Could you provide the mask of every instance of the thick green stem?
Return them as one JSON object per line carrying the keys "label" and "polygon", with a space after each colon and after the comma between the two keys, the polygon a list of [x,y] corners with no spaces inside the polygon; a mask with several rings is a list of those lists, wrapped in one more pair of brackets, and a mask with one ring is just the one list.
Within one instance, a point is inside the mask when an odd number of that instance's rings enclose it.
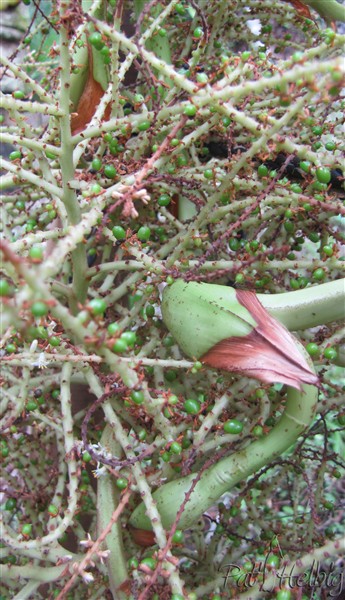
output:
{"label": "thick green stem", "polygon": [[345,279],[340,279],[331,282],[292,292],[287,292],[276,294],[258,294],[258,298],[263,305],[269,312],[289,329],[294,331],[308,328],[334,321],[343,321],[345,318]]}
{"label": "thick green stem", "polygon": [[[190,527],[220,496],[231,489],[238,483],[271,462],[289,448],[303,431],[311,424],[314,414],[318,397],[317,387],[305,385],[300,392],[292,388],[288,388],[286,409],[280,420],[267,436],[253,442],[247,447],[220,461],[205,471],[196,484],[186,505],[178,525],[181,529]],[[167,483],[157,490],[153,495],[164,527],[169,528],[174,522],[178,511],[185,500],[185,496],[197,475],[193,473],[178,480]],[[151,529],[151,523],[145,513],[145,506],[141,503],[133,513],[130,519],[130,524],[136,528]],[[309,358],[309,363],[312,368],[312,363]]]}
{"label": "thick green stem", "polygon": [[335,0],[304,0],[306,4],[310,5],[313,8],[324,18],[327,23],[334,21],[338,21],[345,22],[345,13],[344,6]]}
{"label": "thick green stem", "polygon": [[[121,600],[128,597],[126,593],[118,589],[128,578],[128,574],[126,564],[125,551],[123,543],[121,527],[121,522],[118,520],[113,526],[111,531],[107,536],[105,541],[106,547],[110,552],[106,562],[108,571],[110,587],[114,598]],[[109,472],[99,477],[97,488],[97,521],[98,535],[100,535],[110,521],[113,514],[119,503],[120,493],[116,490],[114,479]],[[114,456],[121,456],[121,447],[116,441],[111,426],[107,423],[101,438],[101,445]]]}
{"label": "thick green stem", "polygon": [[[81,219],[81,212],[75,190],[70,185],[74,177],[73,152],[73,146],[71,132],[69,111],[70,97],[70,66],[69,43],[67,33],[65,29],[61,26],[60,33],[60,51],[61,73],[60,105],[63,115],[60,120],[61,142],[62,153],[60,162],[61,166],[63,197],[63,201],[66,208],[68,219],[70,225],[77,225]],[[87,262],[85,247],[81,242],[72,252],[73,276],[73,289],[75,300],[75,310],[78,302],[83,303],[86,298],[88,285],[86,280]],[[66,4],[65,9],[69,8]]]}

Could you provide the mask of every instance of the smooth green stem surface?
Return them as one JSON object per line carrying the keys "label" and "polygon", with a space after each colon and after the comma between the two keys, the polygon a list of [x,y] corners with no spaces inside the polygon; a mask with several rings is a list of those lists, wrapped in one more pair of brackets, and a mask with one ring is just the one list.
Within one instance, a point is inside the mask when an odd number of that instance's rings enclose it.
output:
{"label": "smooth green stem surface", "polygon": [[[128,575],[120,521],[119,519],[113,526],[111,531],[107,536],[105,542],[106,548],[111,551],[106,561],[109,578],[109,583],[114,597],[119,600],[127,598],[126,593],[117,589],[128,579]],[[120,495],[115,486],[114,477],[108,472],[99,478],[97,488],[97,522],[98,536],[106,528],[111,519],[112,515],[118,506]],[[120,446],[116,441],[111,426],[107,423],[101,438],[101,445],[114,456],[120,456],[122,451]]]}
{"label": "smooth green stem surface", "polygon": [[304,0],[305,4],[309,5],[317,11],[326,21],[328,23],[332,21],[338,21],[345,22],[345,12],[344,5],[339,3],[335,0]]}
{"label": "smooth green stem surface", "polygon": [[[69,43],[66,30],[62,27],[60,31],[60,53],[61,75],[60,106],[64,113],[60,120],[61,146],[64,150],[61,156],[61,170],[62,178],[63,200],[70,225],[77,225],[81,219],[81,212],[75,190],[70,185],[75,175],[73,161],[73,150],[74,146],[72,141],[69,112],[70,96],[70,66]],[[87,294],[88,284],[86,277],[87,266],[87,262],[85,246],[81,242],[72,252],[74,305],[73,308],[76,312],[78,302],[84,303]]]}
{"label": "smooth green stem surface", "polygon": [[296,291],[276,294],[258,294],[257,296],[261,303],[269,312],[272,316],[276,318],[290,330],[295,330],[304,329],[324,324],[335,321],[343,321],[345,318],[345,278]]}
{"label": "smooth green stem surface", "polygon": [[[298,437],[312,422],[318,398],[318,389],[314,386],[303,385],[301,392],[289,387],[288,391],[286,408],[280,420],[268,435],[253,442],[244,449],[221,460],[203,473],[192,492],[177,526],[182,529],[190,527],[209,507],[219,499],[222,494],[229,491],[238,483],[271,462],[285,451],[295,442]],[[165,528],[170,528],[174,522],[178,511],[185,500],[185,496],[197,475],[193,473],[178,480],[169,482],[157,490],[152,496],[155,500]],[[151,529],[151,523],[145,512],[144,504],[140,504],[133,513],[130,519],[130,524],[136,528]],[[308,364],[312,367],[310,359]]]}

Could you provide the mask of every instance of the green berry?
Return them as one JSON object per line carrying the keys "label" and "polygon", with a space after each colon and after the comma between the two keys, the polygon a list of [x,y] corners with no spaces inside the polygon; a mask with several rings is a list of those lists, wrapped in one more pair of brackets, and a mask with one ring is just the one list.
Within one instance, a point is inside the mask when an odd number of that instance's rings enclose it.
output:
{"label": "green berry", "polygon": [[184,107],[183,114],[189,117],[193,117],[196,115],[197,109],[193,104],[188,104]]}
{"label": "green berry", "polygon": [[145,99],[143,95],[138,93],[134,95],[134,103],[136,104],[140,104],[144,103]]}
{"label": "green berry", "polygon": [[225,433],[234,434],[239,434],[242,432],[243,428],[243,423],[240,421],[236,419],[226,421],[223,425],[223,428]]}
{"label": "green berry", "polygon": [[97,171],[99,171],[101,169],[102,165],[102,161],[98,158],[96,158],[98,157],[94,158],[91,164],[91,166],[92,170]]}
{"label": "green berry", "polygon": [[122,241],[126,239],[126,233],[125,229],[121,226],[118,225],[113,227],[112,232],[114,236],[118,241]]}
{"label": "green berry", "polygon": [[153,570],[155,569],[157,562],[154,558],[150,557],[145,557],[147,558],[142,559],[140,564],[145,565],[150,569]]}
{"label": "green berry", "polygon": [[327,189],[327,185],[326,183],[322,183],[318,181],[314,181],[312,185],[313,190],[315,190],[321,192],[325,192]]}
{"label": "green berry", "polygon": [[172,538],[173,543],[182,543],[184,539],[184,534],[182,530],[176,530]]}
{"label": "green berry", "polygon": [[114,334],[118,333],[118,332],[120,328],[117,322],[112,322],[114,323],[109,324],[107,328],[107,330],[110,335],[114,335]]}
{"label": "green berry", "polygon": [[105,176],[110,179],[114,179],[116,177],[117,173],[116,168],[112,165],[109,164],[105,166],[103,171]]}
{"label": "green berry", "polygon": [[128,479],[121,477],[116,480],[116,484],[115,484],[118,489],[123,490],[127,488],[128,484]]}
{"label": "green berry", "polygon": [[243,284],[245,280],[245,278],[243,274],[242,273],[238,273],[237,275],[236,273],[235,279],[235,283],[238,284]]}
{"label": "green berry", "polygon": [[102,36],[101,33],[97,32],[93,32],[89,37],[89,43],[98,50],[101,50],[105,44],[104,43],[102,40]]}
{"label": "green berry", "polygon": [[1,278],[0,281],[0,297],[5,297],[10,295],[11,293],[11,287],[7,280]]}
{"label": "green berry", "polygon": [[229,247],[229,249],[233,251],[234,252],[238,251],[241,247],[241,243],[239,239],[235,238],[231,238],[228,243]]}
{"label": "green berry", "polygon": [[114,344],[112,347],[112,351],[118,354],[121,354],[127,351],[128,347],[126,341],[123,339],[118,339]]}
{"label": "green berry", "polygon": [[9,155],[9,160],[12,161],[16,160],[21,158],[22,156],[21,152],[18,150],[14,150],[16,151],[12,151]]}
{"label": "green berry", "polygon": [[93,315],[97,316],[99,315],[103,315],[107,307],[106,303],[103,299],[99,298],[94,298],[88,303],[88,307],[91,311]]}
{"label": "green berry", "polygon": [[290,234],[294,232],[295,227],[293,222],[289,220],[285,220],[283,225],[286,232]]}
{"label": "green berry", "polygon": [[307,173],[309,172],[311,163],[308,161],[301,161],[299,166],[303,171]]}
{"label": "green berry", "polygon": [[336,144],[333,142],[328,142],[324,144],[326,145],[325,146],[326,150],[330,151],[334,151],[336,148]]}
{"label": "green berry", "polygon": [[14,498],[9,498],[6,502],[5,506],[5,510],[10,511],[12,511],[16,509],[17,504],[17,500]]}
{"label": "green berry", "polygon": [[47,512],[48,512],[50,516],[55,517],[59,514],[59,509],[54,504],[50,504],[48,507]]}
{"label": "green berry", "polygon": [[322,146],[322,143],[319,141],[318,141],[313,144],[312,149],[315,151],[319,150]]}
{"label": "green berry", "polygon": [[143,242],[147,242],[149,240],[151,233],[150,228],[147,226],[141,226],[138,231],[137,234],[138,239]]}
{"label": "green berry", "polygon": [[185,7],[180,3],[179,3],[175,5],[175,9],[176,13],[182,16],[185,14]]}
{"label": "green berry", "polygon": [[205,179],[212,179],[213,177],[213,173],[212,169],[205,169],[203,174]]}
{"label": "green berry", "polygon": [[202,27],[196,27],[193,32],[193,37],[196,38],[200,38],[202,37],[204,33]]}
{"label": "green berry", "polygon": [[25,202],[21,200],[17,200],[15,204],[15,208],[20,211],[23,211],[25,208]]}
{"label": "green berry", "polygon": [[337,351],[336,349],[332,347],[328,347],[323,351],[323,355],[327,360],[334,361],[337,357]]}
{"label": "green berry", "polygon": [[40,246],[36,245],[36,246],[31,247],[29,251],[29,256],[32,260],[34,262],[41,262],[43,258],[43,248]]}
{"label": "green berry", "polygon": [[260,164],[258,168],[258,175],[260,178],[265,177],[268,175],[268,169],[265,164]]}
{"label": "green berry", "polygon": [[24,99],[25,95],[23,91],[19,90],[17,90],[12,93],[13,98],[20,100]]}
{"label": "green berry", "polygon": [[103,189],[98,183],[94,183],[91,187],[90,192],[92,195],[97,195],[102,192],[102,188]]}
{"label": "green berry", "polygon": [[308,237],[309,237],[310,241],[313,241],[311,242],[315,243],[319,242],[319,234],[316,232],[311,232]]}
{"label": "green berry", "polygon": [[84,451],[82,455],[82,460],[85,462],[91,462],[92,458],[89,452],[88,451]]}
{"label": "green berry", "polygon": [[138,568],[139,564],[137,558],[133,557],[128,560],[128,565],[129,569],[133,570]]}
{"label": "green berry", "polygon": [[170,445],[170,449],[169,449],[172,454],[180,454],[182,452],[182,448],[180,444],[178,442],[174,442]]}
{"label": "green berry", "polygon": [[275,555],[276,554],[271,554],[267,559],[265,564],[270,567],[276,568],[280,565],[280,561],[279,556]]}
{"label": "green berry", "polygon": [[322,247],[322,252],[327,256],[332,256],[333,254],[333,247],[329,245],[326,245]]}
{"label": "green berry", "polygon": [[152,318],[155,314],[155,309],[153,305],[149,304],[148,304],[145,309],[146,316],[149,318]]}
{"label": "green berry", "polygon": [[120,339],[124,339],[129,347],[133,347],[135,344],[137,340],[136,333],[133,331],[126,331],[121,334]]}
{"label": "green berry", "polygon": [[32,532],[32,524],[27,523],[22,525],[22,534],[25,536],[30,536]]}
{"label": "green berry", "polygon": [[29,400],[26,404],[26,408],[28,411],[32,411],[37,409],[38,405],[37,404],[34,400]]}
{"label": "green berry", "polygon": [[171,458],[170,454],[168,454],[170,453],[166,451],[162,453],[161,458],[164,462],[169,462]]}
{"label": "green berry", "polygon": [[320,167],[316,169],[316,176],[317,180],[321,183],[328,184],[331,180],[331,173],[329,169],[324,167]]}
{"label": "green berry", "polygon": [[301,194],[303,191],[300,185],[294,183],[290,185],[290,187],[291,191],[298,194]]}
{"label": "green berry", "polygon": [[171,197],[167,194],[165,193],[160,195],[157,201],[158,205],[164,207],[169,205],[171,201]]}
{"label": "green berry", "polygon": [[262,437],[262,436],[264,432],[263,427],[260,425],[258,425],[253,428],[252,433],[255,437]]}
{"label": "green berry", "polygon": [[200,72],[202,73],[198,73],[196,77],[196,81],[201,84],[205,84],[208,83],[208,77],[206,73]]}
{"label": "green berry", "polygon": [[150,121],[145,120],[138,124],[137,129],[141,132],[143,132],[147,130],[151,127],[151,125]]}
{"label": "green berry", "polygon": [[188,163],[188,159],[186,155],[184,154],[180,154],[177,158],[177,165],[180,167],[186,166]]}
{"label": "green berry", "polygon": [[317,281],[320,281],[324,279],[326,275],[325,271],[321,268],[316,268],[312,274],[312,278]]}
{"label": "green berry", "polygon": [[198,414],[200,410],[201,406],[199,402],[196,400],[192,399],[188,399],[184,402],[183,409],[187,414]]}
{"label": "green berry", "polygon": [[140,405],[144,403],[145,399],[143,391],[139,390],[133,390],[130,395],[131,398],[134,403]]}
{"label": "green berry", "polygon": [[318,356],[319,352],[319,348],[317,344],[312,342],[311,342],[307,344],[306,349],[306,350],[310,356]]}
{"label": "green berry", "polygon": [[11,343],[10,343],[6,345],[6,351],[8,354],[12,354],[15,353],[17,348],[16,348],[15,344]]}
{"label": "green berry", "polygon": [[32,304],[31,309],[31,313],[32,313],[34,317],[40,317],[45,316],[48,312],[48,308],[46,304],[41,301],[37,301]]}

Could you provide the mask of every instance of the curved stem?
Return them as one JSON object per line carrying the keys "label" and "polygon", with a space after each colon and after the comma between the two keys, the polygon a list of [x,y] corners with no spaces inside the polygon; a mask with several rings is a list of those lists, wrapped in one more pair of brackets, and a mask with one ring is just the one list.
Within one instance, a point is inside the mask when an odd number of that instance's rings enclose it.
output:
{"label": "curved stem", "polygon": [[276,318],[290,330],[295,330],[304,329],[327,323],[334,321],[343,321],[345,317],[345,278],[296,291],[269,295],[261,294],[256,295],[264,307],[268,310],[270,314]]}
{"label": "curved stem", "polygon": [[325,20],[328,23],[332,21],[338,21],[345,22],[345,15],[344,6],[335,0],[327,0],[327,2],[324,0],[305,0],[305,3],[309,5],[317,11]]}
{"label": "curved stem", "polygon": [[[309,426],[313,418],[318,396],[316,386],[303,385],[301,392],[288,387],[286,410],[278,423],[265,438],[255,441],[246,448],[220,461],[203,473],[193,490],[179,522],[179,528],[188,527],[211,505],[224,493],[243,479],[267,464],[291,446],[303,430]],[[344,294],[345,296],[344,279],[297,291],[273,295],[258,295],[260,301],[268,311],[290,329],[302,329],[345,318]],[[173,524],[180,506],[185,502],[185,496],[197,475],[193,473],[188,476],[164,485],[153,494],[164,526],[169,527]],[[150,521],[145,513],[145,508],[142,503],[132,514],[130,522],[136,528],[151,529]],[[301,344],[296,339],[301,351],[305,355],[310,367],[314,370],[312,362]]]}
{"label": "curved stem", "polygon": [[[182,529],[190,527],[221,495],[228,491],[235,485],[273,460],[289,448],[303,431],[311,424],[315,412],[318,396],[317,387],[304,385],[301,392],[290,387],[288,388],[286,408],[280,420],[267,436],[253,442],[247,447],[221,460],[203,473],[194,488],[182,514],[178,526]],[[163,526],[167,528],[171,527],[175,520],[178,511],[185,500],[185,496],[197,475],[193,473],[178,480],[167,483],[157,490],[153,495],[162,520]],[[145,512],[144,504],[140,504],[133,513],[130,519],[130,525],[140,529],[151,529],[151,523]],[[312,362],[300,344],[300,349],[305,355],[312,369]]]}

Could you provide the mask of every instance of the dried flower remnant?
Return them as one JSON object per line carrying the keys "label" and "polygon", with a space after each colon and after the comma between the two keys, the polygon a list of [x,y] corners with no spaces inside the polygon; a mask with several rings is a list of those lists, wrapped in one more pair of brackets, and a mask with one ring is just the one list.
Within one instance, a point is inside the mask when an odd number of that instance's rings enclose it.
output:
{"label": "dried flower remnant", "polygon": [[164,289],[162,308],[163,320],[185,353],[212,367],[233,372],[239,372],[267,383],[284,383],[300,390],[302,383],[316,385],[319,379],[310,369],[306,361],[298,349],[293,337],[282,325],[267,312],[258,299],[255,293],[212,284],[186,283],[180,280]]}

